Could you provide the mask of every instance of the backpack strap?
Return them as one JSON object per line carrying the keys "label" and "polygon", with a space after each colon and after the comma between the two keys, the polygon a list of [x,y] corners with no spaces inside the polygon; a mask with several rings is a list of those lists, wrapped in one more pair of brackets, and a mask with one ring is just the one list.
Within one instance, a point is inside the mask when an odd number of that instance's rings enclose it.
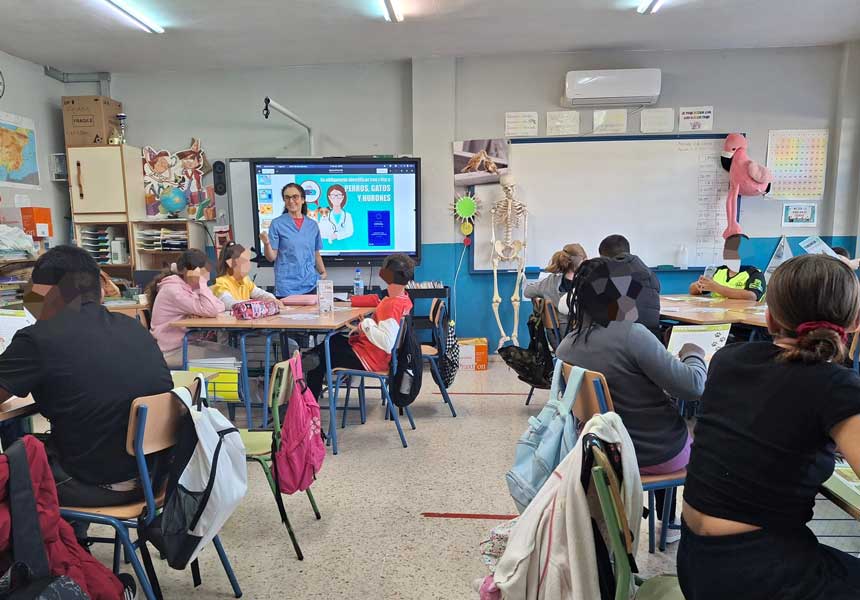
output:
{"label": "backpack strap", "polygon": [[[580,367],[573,367],[571,369],[561,401],[561,409],[563,414],[567,414],[571,412],[575,400],[582,383],[586,371]],[[559,360],[556,365],[556,372],[563,368],[563,362]]]}
{"label": "backpack strap", "polygon": [[9,485],[10,511],[12,518],[12,552],[15,561],[23,563],[28,567],[33,579],[41,579],[50,576],[50,569],[44,546],[31,479],[25,444],[19,438],[6,452],[10,472]]}

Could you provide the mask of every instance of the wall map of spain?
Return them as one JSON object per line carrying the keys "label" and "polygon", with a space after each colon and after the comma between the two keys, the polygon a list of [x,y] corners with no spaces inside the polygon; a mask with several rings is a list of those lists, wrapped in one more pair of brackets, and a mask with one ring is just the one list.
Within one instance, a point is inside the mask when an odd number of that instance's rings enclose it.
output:
{"label": "wall map of spain", "polygon": [[36,138],[34,125],[31,119],[7,113],[0,112],[0,186],[39,189],[40,181],[36,148]]}

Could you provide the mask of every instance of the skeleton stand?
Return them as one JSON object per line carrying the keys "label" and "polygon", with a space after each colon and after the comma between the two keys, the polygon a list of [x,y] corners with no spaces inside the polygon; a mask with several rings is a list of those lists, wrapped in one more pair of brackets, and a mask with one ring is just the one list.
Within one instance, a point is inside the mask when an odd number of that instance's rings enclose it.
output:
{"label": "skeleton stand", "polygon": [[[501,334],[497,349],[502,347],[509,340],[518,346],[518,334],[520,295],[520,289],[524,273],[528,213],[525,205],[514,196],[515,182],[509,174],[500,178],[504,196],[494,203],[491,210],[492,218],[491,237],[494,290],[492,302],[494,315]],[[513,327],[510,337],[506,333],[499,315],[499,309],[502,299],[499,293],[498,280],[498,263],[503,262],[516,262],[517,275],[511,300],[514,313],[513,320]],[[514,231],[522,225],[522,240],[514,239]],[[504,236],[500,240],[496,238],[496,225],[501,227]]]}

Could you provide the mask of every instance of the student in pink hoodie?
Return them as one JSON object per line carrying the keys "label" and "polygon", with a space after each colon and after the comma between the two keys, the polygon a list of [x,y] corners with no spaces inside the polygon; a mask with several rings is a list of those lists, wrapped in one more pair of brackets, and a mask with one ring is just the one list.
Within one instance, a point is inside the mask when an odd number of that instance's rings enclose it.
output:
{"label": "student in pink hoodie", "polygon": [[[182,344],[186,329],[172,326],[173,322],[189,317],[215,317],[226,309],[224,303],[213,295],[208,287],[209,273],[209,262],[207,257],[201,250],[191,249],[184,252],[176,263],[171,266],[171,271],[164,272],[151,282],[147,290],[152,311],[151,320],[151,331],[163,353],[168,366],[172,368],[182,368]],[[230,356],[240,356],[236,350],[225,345],[192,339],[189,343],[188,360]]]}

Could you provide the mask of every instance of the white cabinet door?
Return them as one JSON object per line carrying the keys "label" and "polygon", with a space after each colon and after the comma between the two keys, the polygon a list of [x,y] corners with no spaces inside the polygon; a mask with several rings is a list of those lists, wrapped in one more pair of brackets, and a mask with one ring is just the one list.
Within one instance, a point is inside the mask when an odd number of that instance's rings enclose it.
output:
{"label": "white cabinet door", "polygon": [[126,213],[126,206],[124,173],[120,146],[110,146],[108,147],[85,147],[68,149],[69,185],[73,212],[94,214],[105,213]]}

